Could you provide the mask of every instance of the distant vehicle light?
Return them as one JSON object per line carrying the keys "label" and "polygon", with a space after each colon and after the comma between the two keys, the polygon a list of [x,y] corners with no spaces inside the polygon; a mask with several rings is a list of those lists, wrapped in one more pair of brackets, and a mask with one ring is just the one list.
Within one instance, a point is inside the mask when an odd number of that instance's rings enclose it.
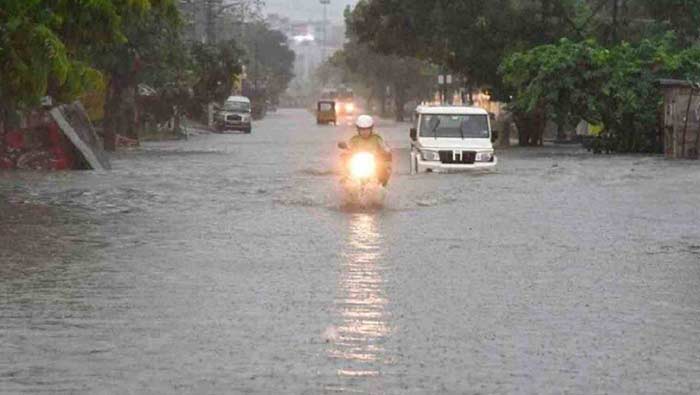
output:
{"label": "distant vehicle light", "polygon": [[298,35],[293,37],[293,40],[298,43],[307,42],[311,42],[315,41],[315,37],[314,36],[310,34],[305,34],[307,35]]}

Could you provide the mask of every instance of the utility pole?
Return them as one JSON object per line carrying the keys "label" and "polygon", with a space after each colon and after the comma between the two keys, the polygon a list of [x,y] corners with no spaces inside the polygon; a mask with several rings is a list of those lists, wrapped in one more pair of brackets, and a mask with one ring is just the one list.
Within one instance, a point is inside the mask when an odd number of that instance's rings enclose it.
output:
{"label": "utility pole", "polygon": [[613,0],[612,19],[612,42],[613,44],[617,44],[618,38],[617,30],[618,26],[618,15],[619,5],[618,0]]}
{"label": "utility pole", "polygon": [[258,50],[259,52],[257,34],[254,33],[254,52],[254,56],[253,54],[254,60],[254,85],[255,95],[257,96],[259,92],[258,90],[259,88],[258,84],[259,80],[259,67]]}
{"label": "utility pole", "polygon": [[221,0],[204,0],[206,9],[205,12],[205,35],[207,44],[215,44],[216,40],[216,19],[214,3],[219,3]]}
{"label": "utility pole", "polygon": [[320,2],[323,6],[323,24],[322,29],[323,33],[322,52],[322,62],[325,62],[326,58],[327,34],[327,7],[330,3],[330,0],[320,0]]}

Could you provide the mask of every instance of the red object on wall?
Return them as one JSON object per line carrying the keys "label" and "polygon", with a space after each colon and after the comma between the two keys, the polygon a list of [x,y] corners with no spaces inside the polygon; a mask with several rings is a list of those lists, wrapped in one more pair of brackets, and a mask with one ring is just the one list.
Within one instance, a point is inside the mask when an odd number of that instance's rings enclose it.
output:
{"label": "red object on wall", "polygon": [[69,153],[65,151],[61,146],[55,146],[50,149],[52,156],[51,162],[52,166],[52,170],[63,170],[72,169],[73,161]]}
{"label": "red object on wall", "polygon": [[48,124],[47,123],[46,127],[49,140],[52,145],[59,145],[63,144],[64,140],[64,136],[56,122],[52,122]]}
{"label": "red object on wall", "polygon": [[15,150],[21,150],[24,146],[24,136],[22,132],[17,130],[9,131],[5,136],[5,141],[8,148]]}
{"label": "red object on wall", "polygon": [[15,164],[10,158],[6,157],[0,157],[0,170],[4,170],[13,169],[15,168]]}

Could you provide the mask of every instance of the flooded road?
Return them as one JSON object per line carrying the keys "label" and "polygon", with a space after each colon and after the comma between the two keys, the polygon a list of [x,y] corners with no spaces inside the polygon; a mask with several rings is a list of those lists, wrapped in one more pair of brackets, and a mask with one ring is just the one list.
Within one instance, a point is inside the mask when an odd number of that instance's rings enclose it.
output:
{"label": "flooded road", "polygon": [[284,110],[256,124],[252,135],[204,135],[181,142],[154,143],[113,157],[114,170],[107,173],[0,173],[0,393],[309,394],[562,394],[692,394],[700,392],[700,164],[637,156],[593,156],[573,148],[513,149],[501,152],[496,173],[408,175],[408,125],[379,125],[395,152],[395,172],[384,209],[350,213],[340,207],[335,172],[336,142],[353,134],[349,127],[319,127],[309,112]]}

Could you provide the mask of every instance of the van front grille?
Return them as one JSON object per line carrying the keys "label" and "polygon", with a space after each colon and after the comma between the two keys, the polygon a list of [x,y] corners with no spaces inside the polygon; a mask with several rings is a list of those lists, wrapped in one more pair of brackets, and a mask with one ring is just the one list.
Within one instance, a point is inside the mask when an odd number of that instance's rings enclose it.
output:
{"label": "van front grille", "polygon": [[444,164],[474,164],[476,160],[476,152],[472,151],[439,151],[440,161]]}

